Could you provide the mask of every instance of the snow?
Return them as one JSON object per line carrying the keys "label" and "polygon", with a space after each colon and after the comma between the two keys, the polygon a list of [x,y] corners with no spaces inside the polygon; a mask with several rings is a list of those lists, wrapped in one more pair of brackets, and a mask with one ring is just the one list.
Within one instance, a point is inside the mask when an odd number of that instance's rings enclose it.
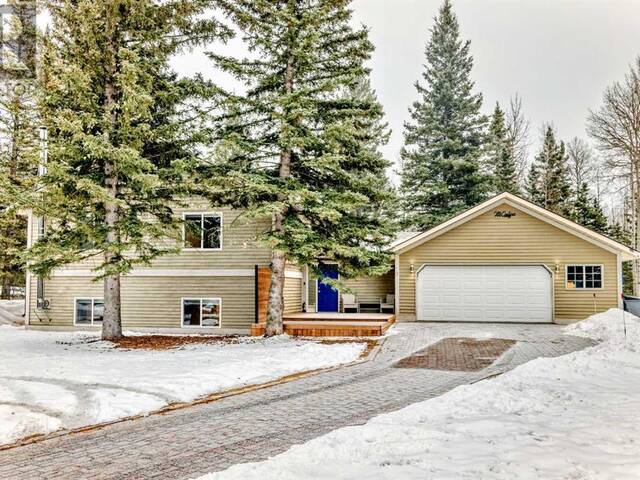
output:
{"label": "snow", "polygon": [[527,363],[501,376],[457,388],[443,395],[373,419],[363,426],[342,428],[260,463],[237,465],[225,471],[206,475],[200,480],[267,479],[444,479],[523,480],[535,479],[596,480],[630,480],[640,477],[640,319],[613,309],[566,328],[566,333],[588,337],[602,342],[593,347],[557,358],[541,358]]}
{"label": "snow", "polygon": [[287,336],[265,340],[245,338],[234,344],[194,344],[162,351],[116,349],[111,343],[98,341],[97,333],[79,332],[45,332],[0,325],[0,445],[31,435],[48,433],[61,428],[75,428],[153,411],[173,402],[188,402],[204,395],[247,385],[262,383],[299,372],[323,368],[351,362],[357,359],[364,349],[364,343],[323,344],[315,341],[294,339]]}
{"label": "snow", "polygon": [[24,300],[0,300],[0,324],[18,325],[22,325],[24,322],[22,315],[24,311]]}

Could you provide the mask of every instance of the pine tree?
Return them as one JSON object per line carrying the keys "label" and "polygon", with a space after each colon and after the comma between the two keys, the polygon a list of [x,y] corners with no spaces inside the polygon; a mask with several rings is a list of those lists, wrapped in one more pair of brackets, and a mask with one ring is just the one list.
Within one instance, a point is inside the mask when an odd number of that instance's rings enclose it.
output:
{"label": "pine tree", "polygon": [[573,209],[572,219],[578,223],[606,236],[609,232],[609,228],[608,221],[597,199],[591,197],[587,184],[583,182],[579,188],[576,196],[576,200]]}
{"label": "pine tree", "polygon": [[515,145],[513,145],[509,137],[505,120],[505,114],[497,102],[490,122],[487,146],[487,156],[486,161],[492,174],[493,188],[495,194],[506,192],[516,194],[520,193],[515,155]]}
{"label": "pine tree", "polygon": [[38,123],[36,114],[34,84],[29,81],[18,81],[14,79],[4,82],[0,95],[0,136],[2,143],[0,150],[0,298],[9,298],[11,285],[24,283],[24,260],[22,254],[26,247],[27,223],[25,217],[20,215],[21,199],[25,193],[34,189],[39,159],[38,138]]}
{"label": "pine tree", "polygon": [[483,200],[489,188],[489,178],[480,170],[480,156],[487,119],[480,113],[483,95],[472,93],[474,84],[470,78],[473,62],[470,52],[470,42],[460,40],[459,24],[449,0],[445,0],[431,30],[431,37],[425,51],[426,66],[422,76],[424,82],[417,82],[416,87],[420,97],[410,109],[411,120],[405,124],[404,145],[402,150],[401,193],[410,224],[421,229],[430,227]]}
{"label": "pine tree", "polygon": [[[101,337],[111,340],[121,338],[120,278],[137,264],[147,264],[153,259],[176,248],[161,246],[168,236],[177,236],[177,226],[170,207],[181,172],[193,159],[184,156],[195,147],[183,143],[192,138],[185,115],[181,115],[175,100],[198,90],[197,82],[190,86],[176,80],[169,70],[169,59],[183,49],[227,32],[215,21],[199,19],[207,9],[209,1],[179,0],[112,0],[106,3],[87,0],[49,0],[46,5],[51,17],[51,28],[43,49],[42,87],[43,97],[41,108],[49,134],[49,162],[42,183],[44,190],[43,201],[34,208],[48,219],[46,233],[32,248],[33,271],[46,277],[55,267],[89,258],[95,258],[97,279],[103,281],[105,308]],[[178,140],[177,147],[159,155],[153,154]]]}
{"label": "pine tree", "polygon": [[389,165],[376,148],[383,139],[382,109],[372,92],[363,91],[362,80],[368,74],[364,64],[373,49],[366,28],[352,29],[349,0],[311,0],[303,2],[288,0],[220,0],[216,3],[238,27],[255,58],[243,59],[209,53],[217,65],[245,83],[247,91],[241,95],[223,91],[224,114],[211,120],[220,128],[220,139],[225,145],[226,158],[218,159],[216,165],[204,173],[208,182],[207,194],[212,201],[226,203],[245,210],[245,217],[271,216],[271,227],[261,239],[272,248],[270,285],[266,335],[282,334],[283,288],[286,261],[317,268],[319,259],[335,262],[342,278],[385,272],[391,266],[385,248],[394,230],[387,215],[378,215],[390,199],[390,190],[385,187],[385,171]]}
{"label": "pine tree", "polygon": [[535,172],[531,171],[527,183],[527,189],[531,200],[545,208],[561,215],[569,217],[571,213],[571,193],[567,168],[567,157],[563,141],[558,144],[552,126],[547,126],[544,131],[543,144],[532,168]]}

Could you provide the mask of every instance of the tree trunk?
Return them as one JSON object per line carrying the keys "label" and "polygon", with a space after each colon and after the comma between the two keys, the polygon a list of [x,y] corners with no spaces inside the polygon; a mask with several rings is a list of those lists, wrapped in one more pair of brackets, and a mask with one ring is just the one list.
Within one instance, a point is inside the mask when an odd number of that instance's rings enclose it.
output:
{"label": "tree trunk", "polygon": [[[269,294],[269,301],[267,309],[265,336],[270,336],[279,335],[284,333],[283,324],[283,319],[284,301],[283,297],[286,262],[286,257],[285,252],[275,249],[272,251],[271,274],[271,282]],[[285,179],[290,177],[292,152],[291,148],[286,148],[281,151],[280,157],[279,174],[279,179]],[[293,64],[294,60],[291,52],[287,60],[287,65],[284,74],[284,90],[286,94],[290,94],[293,90],[293,73],[294,69]],[[278,234],[284,234],[283,223],[283,218],[287,211],[287,207],[285,207],[282,212],[274,213],[272,219],[272,230]],[[279,193],[278,200],[286,202],[286,197]]]}
{"label": "tree trunk", "polygon": [[[120,273],[107,275],[104,280],[104,313],[102,329],[102,339],[113,341],[122,338],[121,311],[121,291]],[[116,121],[115,105],[116,97],[115,76],[117,72],[117,66],[115,36],[116,23],[115,12],[106,12],[107,18],[106,24],[109,49],[105,53],[109,59],[106,63],[107,77],[105,84],[105,95],[104,108],[109,121],[109,130],[115,129]],[[105,181],[105,186],[109,199],[104,203],[105,213],[105,222],[107,229],[106,239],[109,245],[114,245],[120,242],[118,231],[119,209],[116,199],[118,195],[118,175],[112,158],[107,158],[104,165]],[[110,266],[114,258],[114,253],[107,251],[104,256],[106,265]],[[107,136],[111,136],[111,131],[107,131]]]}
{"label": "tree trunk", "polygon": [[10,276],[6,275],[3,279],[1,287],[0,298],[1,299],[11,299],[11,285]]}
{"label": "tree trunk", "polygon": [[[269,292],[268,308],[267,312],[265,336],[269,337],[272,336],[284,334],[283,323],[284,299],[283,297],[285,275],[286,261],[284,252],[272,250],[271,273],[271,280]],[[281,217],[278,213],[276,215]]]}
{"label": "tree trunk", "polygon": [[[640,173],[637,168],[640,167],[640,162],[636,160],[632,164],[631,181],[632,185],[631,189],[632,203],[632,247],[637,250],[640,246]],[[633,261],[632,276],[633,296],[637,296],[640,292],[639,284],[640,280],[640,261],[636,260]]]}

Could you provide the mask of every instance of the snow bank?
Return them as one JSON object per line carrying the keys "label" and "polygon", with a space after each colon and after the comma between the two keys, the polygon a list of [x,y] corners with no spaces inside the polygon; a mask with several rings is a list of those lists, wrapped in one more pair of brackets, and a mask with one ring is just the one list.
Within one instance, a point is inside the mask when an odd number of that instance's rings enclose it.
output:
{"label": "snow bank", "polygon": [[572,335],[589,338],[602,343],[597,349],[602,350],[607,349],[613,351],[627,350],[636,351],[640,348],[640,319],[632,314],[623,311],[619,309],[610,309],[609,311],[594,315],[583,321],[570,325],[565,328],[565,333]]}
{"label": "snow bank", "polygon": [[637,480],[640,476],[640,355],[636,350],[639,319],[626,315],[627,334],[625,339],[622,311],[611,310],[566,329],[568,333],[579,334],[603,341],[598,346],[560,357],[537,359],[496,378],[457,388],[441,396],[373,419],[365,425],[340,429],[260,463],[237,465],[226,471],[207,475],[201,480],[257,479],[264,480],[325,479],[329,480],[371,478],[386,479],[551,480]]}
{"label": "snow bank", "polygon": [[22,316],[24,309],[24,300],[0,300],[0,325],[4,324],[11,325],[24,325],[24,319]]}
{"label": "snow bank", "polygon": [[363,343],[322,344],[316,341],[294,339],[286,336],[269,339],[245,339],[236,344],[194,344],[171,350],[159,351],[115,349],[110,343],[98,341],[96,333],[61,333],[26,330],[8,326],[0,326],[0,445],[37,433],[46,433],[62,428],[74,428],[152,411],[172,402],[186,402],[204,395],[246,385],[262,383],[295,373],[347,363],[357,359],[364,349]]}

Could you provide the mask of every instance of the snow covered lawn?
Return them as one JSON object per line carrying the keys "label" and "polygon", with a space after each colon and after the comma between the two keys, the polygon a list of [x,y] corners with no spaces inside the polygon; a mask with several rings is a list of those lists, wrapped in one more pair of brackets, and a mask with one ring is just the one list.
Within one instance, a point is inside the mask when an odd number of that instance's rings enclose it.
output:
{"label": "snow covered lawn", "polygon": [[24,309],[24,300],[0,300],[0,325],[5,324],[12,325],[19,325],[23,324],[24,320],[22,316]]}
{"label": "snow covered lawn", "polygon": [[94,333],[60,333],[29,331],[9,326],[0,326],[0,444],[9,443],[25,436],[98,423],[156,410],[172,402],[186,402],[204,395],[246,385],[267,382],[289,374],[347,363],[357,359],[365,347],[363,343],[344,343],[328,345],[306,340],[297,340],[287,337],[266,340],[246,338],[235,344],[199,344],[161,351],[115,349],[111,343],[94,341],[98,336]]}
{"label": "snow covered lawn", "polygon": [[626,313],[626,338],[621,310],[611,310],[566,329],[569,334],[587,336],[603,342],[593,348],[556,358],[543,358],[532,361],[496,378],[457,388],[442,396],[375,418],[363,426],[343,428],[290,450],[265,462],[235,466],[226,471],[207,475],[201,480],[244,479],[417,479],[499,479],[631,480],[640,478],[640,320]]}

